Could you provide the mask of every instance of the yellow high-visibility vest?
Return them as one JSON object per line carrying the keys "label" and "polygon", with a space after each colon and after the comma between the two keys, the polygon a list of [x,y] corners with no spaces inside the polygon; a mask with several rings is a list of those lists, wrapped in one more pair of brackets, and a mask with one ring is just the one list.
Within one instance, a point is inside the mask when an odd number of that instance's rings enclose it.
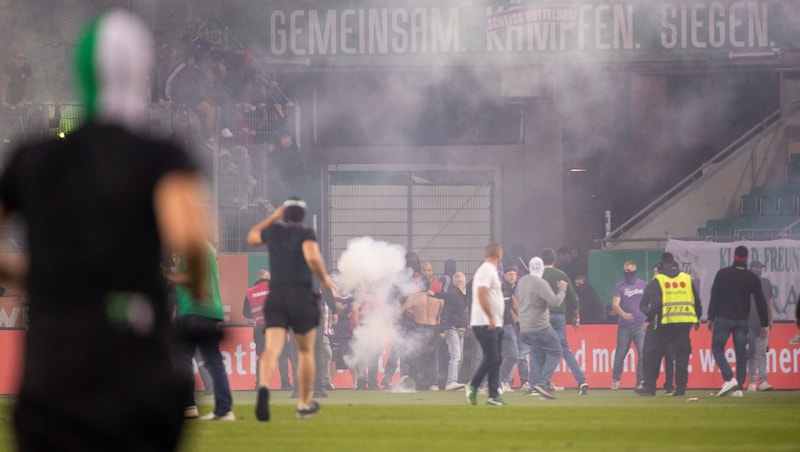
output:
{"label": "yellow high-visibility vest", "polygon": [[695,310],[695,299],[692,287],[692,281],[688,274],[681,272],[673,278],[671,278],[664,274],[659,274],[654,277],[660,284],[662,295],[662,305],[661,324],[693,324],[699,322]]}

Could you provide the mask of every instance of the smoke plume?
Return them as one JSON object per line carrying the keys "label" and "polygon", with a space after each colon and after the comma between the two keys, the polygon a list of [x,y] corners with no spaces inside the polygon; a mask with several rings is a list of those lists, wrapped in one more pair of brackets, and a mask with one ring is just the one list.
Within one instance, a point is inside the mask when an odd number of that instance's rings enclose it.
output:
{"label": "smoke plume", "polygon": [[351,293],[354,297],[354,303],[359,303],[362,319],[354,330],[350,356],[345,358],[349,366],[364,362],[368,359],[378,359],[388,344],[392,342],[394,347],[409,348],[409,338],[403,338],[396,335],[394,325],[399,312],[398,298],[418,290],[413,283],[405,266],[405,249],[401,246],[375,240],[370,237],[361,237],[350,240],[347,248],[339,258],[337,266],[340,273],[335,281],[341,293]]}

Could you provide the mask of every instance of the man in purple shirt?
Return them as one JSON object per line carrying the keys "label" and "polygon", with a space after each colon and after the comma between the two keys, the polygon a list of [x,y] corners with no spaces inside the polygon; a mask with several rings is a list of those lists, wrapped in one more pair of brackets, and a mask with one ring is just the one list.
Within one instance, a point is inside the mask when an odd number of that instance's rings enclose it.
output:
{"label": "man in purple shirt", "polygon": [[612,390],[618,390],[622,374],[624,360],[630,348],[631,342],[635,345],[638,354],[636,376],[636,383],[637,387],[641,386],[643,380],[642,365],[642,353],[645,335],[643,328],[645,316],[638,307],[647,284],[645,281],[637,278],[637,267],[634,261],[626,261],[623,267],[624,279],[615,285],[612,297],[612,309],[619,316],[616,349],[614,359],[612,378]]}

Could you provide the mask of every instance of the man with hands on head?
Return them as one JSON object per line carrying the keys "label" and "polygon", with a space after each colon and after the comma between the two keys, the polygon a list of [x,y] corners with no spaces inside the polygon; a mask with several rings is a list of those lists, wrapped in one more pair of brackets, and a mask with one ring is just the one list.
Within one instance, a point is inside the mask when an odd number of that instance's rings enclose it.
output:
{"label": "man with hands on head", "polygon": [[272,272],[270,291],[264,307],[266,338],[265,352],[260,361],[259,386],[257,392],[256,417],[261,421],[269,421],[269,395],[268,384],[274,372],[278,358],[283,348],[287,330],[293,328],[298,355],[298,390],[299,394],[297,417],[303,419],[310,417],[318,413],[320,409],[319,403],[311,399],[315,373],[314,350],[316,329],[320,321],[319,296],[312,291],[312,275],[318,277],[322,291],[330,289],[333,284],[328,274],[313,230],[304,226],[303,221],[307,204],[299,198],[289,198],[268,217],[248,231],[247,241],[251,245],[267,244]]}

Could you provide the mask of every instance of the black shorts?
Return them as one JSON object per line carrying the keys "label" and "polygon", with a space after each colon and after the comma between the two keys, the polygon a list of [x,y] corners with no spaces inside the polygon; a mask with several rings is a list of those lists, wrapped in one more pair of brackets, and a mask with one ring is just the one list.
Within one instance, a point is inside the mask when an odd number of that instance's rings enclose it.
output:
{"label": "black shorts", "polygon": [[320,311],[319,296],[308,287],[292,285],[272,286],[264,306],[265,328],[273,327],[290,328],[297,334],[304,334],[319,325],[321,315]]}

